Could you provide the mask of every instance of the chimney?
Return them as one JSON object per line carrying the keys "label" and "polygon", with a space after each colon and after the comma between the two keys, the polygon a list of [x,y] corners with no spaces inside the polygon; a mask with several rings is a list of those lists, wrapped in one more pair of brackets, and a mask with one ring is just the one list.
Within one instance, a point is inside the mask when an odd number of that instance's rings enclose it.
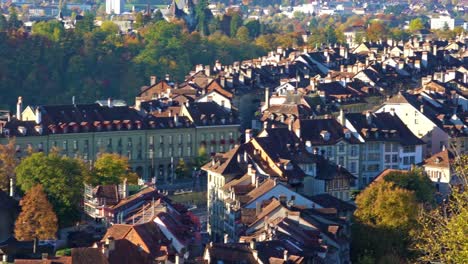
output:
{"label": "chimney", "polygon": [[204,68],[202,64],[198,64],[197,66],[196,64],[195,72],[197,73],[204,70]]}
{"label": "chimney", "polygon": [[367,124],[370,125],[372,124],[372,115],[371,111],[367,111],[366,116]]}
{"label": "chimney", "polygon": [[38,239],[36,236],[33,240],[33,254],[36,254],[37,253],[38,245]]}
{"label": "chimney", "polygon": [[393,116],[395,116],[395,109],[393,108],[390,109],[390,114]]}
{"label": "chimney", "polygon": [[111,108],[113,107],[113,103],[112,98],[109,97],[107,101],[107,105],[110,109]]}
{"label": "chimney", "polygon": [[9,190],[10,197],[14,197],[15,195],[15,190],[14,179],[12,178],[10,178],[10,192]]}
{"label": "chimney", "polygon": [[338,119],[339,118],[338,122],[344,127],[345,125],[345,116],[344,111],[341,107],[340,109],[339,115]]}
{"label": "chimney", "polygon": [[210,76],[211,74],[210,70],[210,66],[208,65],[206,65],[204,69],[205,73],[206,76]]}
{"label": "chimney", "polygon": [[250,247],[252,250],[256,250],[256,242],[255,238],[251,240],[250,243]]}
{"label": "chimney", "polygon": [[428,65],[428,53],[427,51],[423,51],[422,53],[421,60],[422,64],[426,69]]}
{"label": "chimney", "polygon": [[245,143],[247,143],[251,140],[252,136],[252,130],[250,129],[246,129],[245,132]]}
{"label": "chimney", "polygon": [[170,75],[168,74],[166,74],[165,77],[166,82],[169,82],[170,80]]}
{"label": "chimney", "polygon": [[257,201],[256,204],[256,216],[260,215],[260,214],[262,210],[261,206],[261,202],[259,201]]}
{"label": "chimney", "polygon": [[109,251],[113,251],[115,248],[115,239],[111,236],[110,236],[106,238],[105,244],[108,245],[108,249]]}
{"label": "chimney", "polygon": [[42,260],[48,260],[48,256],[49,258],[48,253],[42,253],[41,256]]}
{"label": "chimney", "polygon": [[229,238],[228,234],[224,234],[224,244],[227,244],[229,240]]}
{"label": "chimney", "polygon": [[437,56],[437,51],[438,49],[436,44],[433,44],[433,55],[436,56]]}
{"label": "chimney", "polygon": [[2,260],[4,263],[8,263],[8,255],[7,254],[3,254]]}
{"label": "chimney", "polygon": [[153,75],[154,76],[150,76],[150,86],[152,86],[156,84],[157,78],[157,77]]}
{"label": "chimney", "polygon": [[121,199],[125,199],[128,195],[128,187],[127,178],[124,178],[122,185],[121,194]]}
{"label": "chimney", "polygon": [[[247,174],[252,176],[253,172],[252,174],[253,168],[252,170],[253,166],[252,164],[248,164],[248,169]],[[252,183],[254,183],[255,179],[254,181],[254,177],[252,177]]]}
{"label": "chimney", "polygon": [[174,116],[174,122],[176,126],[178,123],[178,115],[177,112]]}
{"label": "chimney", "polygon": [[265,109],[268,109],[270,106],[270,101],[269,103],[270,97],[270,92],[268,87],[266,87],[265,90]]}
{"label": "chimney", "polygon": [[286,250],[284,250],[283,255],[283,261],[286,262],[287,262],[288,258],[288,251]]}
{"label": "chimney", "polygon": [[422,103],[420,106],[420,112],[423,113],[424,113],[424,106]]}
{"label": "chimney", "polygon": [[312,144],[310,140],[307,140],[305,143],[305,145],[307,152],[312,153],[313,149],[312,151]]}
{"label": "chimney", "polygon": [[105,244],[102,246],[102,253],[106,258],[107,260],[109,257],[109,245]]}
{"label": "chimney", "polygon": [[256,176],[255,179],[255,188],[258,188],[259,186],[259,181],[260,181],[258,176]]}
{"label": "chimney", "polygon": [[35,111],[36,124],[41,124],[42,120],[42,117],[41,112],[38,106]]}
{"label": "chimney", "polygon": [[20,95],[18,98],[17,105],[17,109],[16,116],[17,120],[22,120],[22,98]]}

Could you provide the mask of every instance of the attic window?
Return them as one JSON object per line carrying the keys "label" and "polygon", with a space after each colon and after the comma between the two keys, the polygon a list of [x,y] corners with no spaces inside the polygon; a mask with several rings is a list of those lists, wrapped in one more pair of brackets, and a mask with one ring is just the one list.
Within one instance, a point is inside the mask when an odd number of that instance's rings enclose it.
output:
{"label": "attic window", "polygon": [[326,141],[330,140],[330,134],[329,132],[324,130],[324,131],[321,132],[321,134],[322,138]]}
{"label": "attic window", "polygon": [[22,126],[18,126],[18,132],[22,135],[26,135],[27,130],[26,127]]}
{"label": "attic window", "polygon": [[349,132],[345,132],[345,137],[346,139],[350,139],[351,137],[351,133]]}
{"label": "attic window", "polygon": [[439,157],[436,157],[435,159],[435,163],[438,164],[443,160]]}

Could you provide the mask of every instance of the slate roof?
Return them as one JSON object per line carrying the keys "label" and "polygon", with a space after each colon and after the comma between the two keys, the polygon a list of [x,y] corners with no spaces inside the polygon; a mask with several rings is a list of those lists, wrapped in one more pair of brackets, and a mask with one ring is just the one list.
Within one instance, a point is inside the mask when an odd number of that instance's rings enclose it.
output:
{"label": "slate roof", "polygon": [[[331,118],[327,119],[304,119],[296,121],[294,125],[294,129],[299,129],[301,138],[304,141],[311,141],[311,145],[334,145],[341,141],[345,141],[354,144],[358,144],[359,140],[349,132],[348,136],[345,136],[345,130],[347,131],[336,119]],[[323,130],[324,131],[328,132],[330,136],[327,141],[322,135]]]}
{"label": "slate roof", "polygon": [[237,113],[233,110],[229,111],[223,107],[214,102],[196,102],[188,104],[187,108],[189,114],[194,123],[198,126],[216,125],[229,124],[238,124]]}
{"label": "slate roof", "polygon": [[387,112],[383,112],[381,113],[369,113],[365,114],[357,113],[349,113],[345,114],[345,117],[364,139],[366,141],[382,141],[397,142],[404,146],[413,145],[421,145],[425,143],[422,140],[416,137],[398,117]]}

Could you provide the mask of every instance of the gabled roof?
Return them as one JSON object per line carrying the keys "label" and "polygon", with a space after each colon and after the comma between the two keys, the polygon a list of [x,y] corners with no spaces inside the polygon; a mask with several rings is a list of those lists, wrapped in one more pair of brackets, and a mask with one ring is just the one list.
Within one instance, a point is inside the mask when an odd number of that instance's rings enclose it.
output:
{"label": "gabled roof", "polygon": [[423,165],[424,166],[439,167],[446,168],[450,168],[451,164],[454,160],[455,159],[455,155],[450,151],[447,149],[445,149],[441,151],[424,160]]}
{"label": "gabled roof", "polygon": [[397,116],[387,112],[373,113],[369,112],[365,114],[357,113],[349,113],[345,115],[346,118],[363,138],[366,141],[384,141],[397,142],[404,146],[411,145],[421,145],[425,143],[413,134],[403,122]]}
{"label": "gabled roof", "polygon": [[[346,141],[352,144],[356,144],[360,141],[354,137],[352,133],[348,132],[348,136],[345,136],[345,130],[348,130],[342,126],[336,119],[329,118],[327,119],[305,119],[297,120],[294,125],[294,129],[299,129],[301,138],[304,141],[310,141],[312,145],[332,145],[336,144],[341,141]],[[329,139],[326,141],[322,133],[325,131],[329,133]]]}

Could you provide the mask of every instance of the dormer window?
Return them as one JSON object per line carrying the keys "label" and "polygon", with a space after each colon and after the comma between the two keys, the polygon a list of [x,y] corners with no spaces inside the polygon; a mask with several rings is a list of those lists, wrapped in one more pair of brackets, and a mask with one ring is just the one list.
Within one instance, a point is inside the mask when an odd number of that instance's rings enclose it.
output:
{"label": "dormer window", "polygon": [[345,132],[345,134],[344,134],[346,139],[350,139],[351,137],[351,133],[349,132]]}
{"label": "dormer window", "polygon": [[330,134],[329,132],[324,130],[324,131],[321,132],[321,134],[322,138],[326,141],[330,140]]}
{"label": "dormer window", "polygon": [[10,134],[10,133],[9,129],[4,129],[4,135],[8,137]]}
{"label": "dormer window", "polygon": [[24,135],[22,136],[26,135],[27,131],[26,127],[22,126],[18,126],[18,130],[19,134]]}

